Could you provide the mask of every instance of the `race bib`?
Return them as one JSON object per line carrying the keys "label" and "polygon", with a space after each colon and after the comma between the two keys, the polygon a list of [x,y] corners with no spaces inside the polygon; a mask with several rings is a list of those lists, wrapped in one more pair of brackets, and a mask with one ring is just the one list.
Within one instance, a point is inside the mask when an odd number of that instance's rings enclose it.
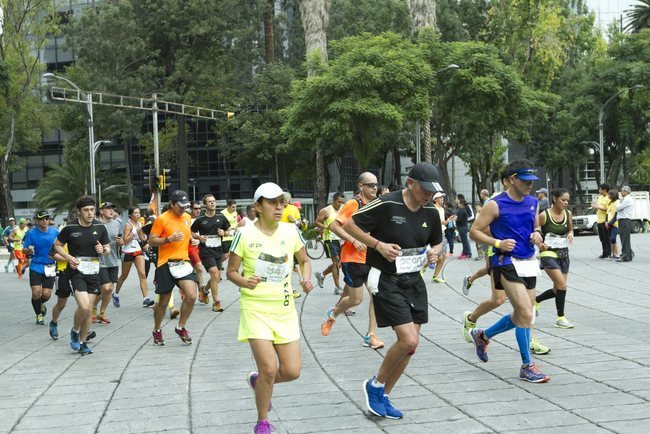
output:
{"label": "race bib", "polygon": [[275,283],[281,283],[289,275],[291,271],[289,263],[289,258],[286,254],[281,257],[277,257],[264,253],[260,253],[255,266],[255,276],[261,278],[262,282]]}
{"label": "race bib", "polygon": [[79,272],[85,275],[95,275],[99,273],[100,267],[99,259],[92,257],[79,257],[78,259],[80,262],[77,268]]}
{"label": "race bib", "polygon": [[395,261],[396,269],[396,274],[419,272],[427,262],[426,253],[426,247],[419,247],[421,248],[401,249]]}
{"label": "race bib", "polygon": [[520,259],[512,258],[512,263],[516,270],[519,277],[534,277],[538,276],[540,272],[539,263],[537,258],[533,257],[528,259]]}
{"label": "race bib", "polygon": [[221,246],[221,237],[220,237],[216,235],[208,235],[205,244],[206,247],[212,248],[216,248]]}
{"label": "race bib", "polygon": [[187,276],[193,272],[192,265],[187,261],[176,261],[172,262],[168,262],[171,275],[176,279],[179,279]]}
{"label": "race bib", "polygon": [[377,294],[378,292],[378,284],[381,273],[379,269],[372,267],[369,272],[369,274],[367,280],[367,286],[371,293],[373,294]]}
{"label": "race bib", "polygon": [[551,249],[559,249],[568,248],[568,239],[564,236],[560,236],[550,233],[546,233],[544,243]]}
{"label": "race bib", "polygon": [[49,265],[45,265],[44,268],[44,273],[46,277],[55,277],[56,275],[56,264],[51,264]]}

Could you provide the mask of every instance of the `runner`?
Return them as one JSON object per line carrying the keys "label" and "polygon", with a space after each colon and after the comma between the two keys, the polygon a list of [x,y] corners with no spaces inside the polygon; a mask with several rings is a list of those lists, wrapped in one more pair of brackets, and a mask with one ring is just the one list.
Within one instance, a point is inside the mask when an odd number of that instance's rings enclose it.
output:
{"label": "runner", "polygon": [[322,238],[324,243],[326,255],[333,262],[322,272],[318,272],[314,275],[316,276],[319,288],[323,288],[325,277],[331,272],[335,287],[334,294],[339,296],[342,292],[339,281],[340,255],[341,249],[339,236],[332,232],[329,228],[330,224],[335,220],[340,209],[343,205],[345,201],[343,193],[337,192],[333,196],[332,203],[328,206],[320,210],[315,222],[316,226],[321,229],[323,234]]}
{"label": "runner", "polygon": [[[532,189],[533,181],[539,179],[534,175],[535,170],[528,160],[516,160],[506,165],[505,174],[510,185],[507,191],[497,196],[485,205],[470,231],[470,236],[474,241],[488,245],[492,245],[495,249],[490,261],[496,289],[504,289],[513,307],[513,313],[504,316],[490,327],[484,330],[476,328],[469,330],[474,343],[477,357],[483,362],[488,362],[487,349],[490,338],[514,328],[522,361],[519,378],[528,382],[540,383],[549,381],[550,377],[539,371],[530,358],[530,336],[536,281],[536,277],[539,272],[539,264],[535,256],[534,244],[539,245],[542,241],[541,233],[535,231],[537,220],[537,199],[529,195]],[[485,233],[489,229],[491,236]]]}
{"label": "runner", "polygon": [[[377,177],[368,171],[358,176],[357,183],[359,194],[345,203],[338,213],[337,217],[329,226],[330,230],[339,236],[344,242],[341,251],[341,256],[345,287],[343,293],[344,294],[335,307],[328,309],[326,317],[321,326],[321,331],[324,336],[328,336],[338,316],[347,310],[360,304],[363,300],[363,289],[366,284],[370,266],[366,264],[366,245],[351,236],[343,227],[347,220],[360,208],[375,198],[377,189]],[[375,336],[376,322],[372,294],[370,293],[368,332],[363,340],[363,345],[375,349],[384,347],[384,343]]]}
{"label": "runner", "polygon": [[58,234],[58,230],[49,226],[50,215],[48,211],[45,210],[36,212],[37,227],[28,231],[23,241],[23,252],[28,255],[33,255],[29,273],[31,292],[31,303],[36,315],[36,324],[41,325],[45,325],[44,318],[47,311],[46,302],[50,299],[56,276],[56,270],[55,261],[49,257],[49,253]]}
{"label": "runner", "polygon": [[13,243],[8,242],[8,238],[15,226],[15,219],[11,216],[8,221],[7,227],[3,229],[2,238],[5,246],[6,246],[9,256],[7,261],[4,267],[5,269],[5,273],[8,273],[10,269],[14,269],[14,262],[15,256],[13,247]]}
{"label": "runner", "polygon": [[[100,205],[98,219],[99,223],[106,227],[109,239],[110,250],[109,254],[100,258],[100,274],[99,272],[101,295],[95,299],[92,315],[92,321],[110,325],[110,321],[106,315],[106,310],[110,302],[114,287],[118,280],[119,262],[120,264],[119,251],[117,243],[118,237],[121,237],[122,227],[121,221],[117,219],[116,206],[110,202],[105,202]],[[101,300],[100,314],[97,316],[97,306]]]}
{"label": "runner", "polygon": [[[65,277],[69,282],[70,287],[77,303],[77,309],[74,316],[74,325],[70,332],[71,341],[70,345],[72,349],[84,355],[93,353],[86,342],[91,321],[91,312],[95,299],[100,293],[100,286],[99,273],[100,269],[99,256],[110,254],[110,246],[106,226],[94,224],[95,208],[95,200],[90,196],[82,196],[77,200],[76,205],[78,216],[77,222],[71,222],[62,229],[54,243],[55,251],[67,261],[68,265],[65,272]],[[67,243],[67,253],[64,247]]]}
{"label": "runner", "polygon": [[210,276],[208,283],[213,299],[213,305],[212,310],[215,312],[224,312],[218,296],[218,287],[221,277],[220,273],[221,265],[221,259],[223,255],[222,246],[222,238],[231,226],[223,213],[216,214],[216,198],[213,194],[208,194],[203,197],[203,202],[206,208],[205,214],[200,216],[192,223],[191,230],[194,238],[200,241],[200,245],[199,249],[201,261]]}
{"label": "runner", "polygon": [[129,219],[124,227],[123,235],[117,238],[117,243],[122,246],[123,257],[122,264],[122,272],[117,282],[116,290],[112,297],[114,306],[120,308],[120,299],[119,294],[122,287],[130,272],[132,265],[135,264],[141,291],[143,297],[142,306],[144,308],[153,306],[156,302],[148,297],[147,279],[145,273],[145,257],[141,246],[141,242],[145,241],[146,237],[142,231],[142,226],[140,222],[140,211],[137,207],[128,209],[128,213]]}
{"label": "runner", "polygon": [[[435,208],[439,215],[439,219],[441,223],[441,230],[443,233],[446,228],[449,221],[456,221],[456,215],[449,216],[449,218],[445,218],[445,214],[444,203],[445,193],[441,191],[435,193],[432,200]],[[436,283],[445,283],[445,280],[440,275],[444,267],[445,261],[446,260],[447,246],[446,240],[443,239],[443,244],[442,249],[434,268],[434,271],[431,282]]]}
{"label": "runner", "polygon": [[571,212],[567,209],[570,197],[567,189],[559,188],[552,192],[552,207],[547,209],[539,215],[539,223],[545,240],[540,247],[541,266],[553,282],[553,288],[546,291],[536,297],[536,313],[541,302],[550,299],[555,299],[557,314],[555,326],[559,328],[569,329],[575,326],[565,318],[564,310],[567,290],[567,279],[570,262],[568,252],[568,245],[573,242],[573,228]]}
{"label": "runner", "polygon": [[223,254],[221,260],[222,266],[228,259],[231,244],[234,237],[235,229],[237,227],[239,220],[239,216],[237,212],[237,202],[233,199],[227,199],[227,207],[220,212],[227,218],[227,219],[230,224],[230,228],[227,233],[222,239],[222,246]]}
{"label": "runner", "polygon": [[246,216],[243,217],[238,224],[238,227],[242,227],[253,224],[257,219],[257,212],[254,206],[254,205],[251,204],[246,206]]}
{"label": "runner", "polygon": [[184,210],[191,205],[187,195],[183,190],[177,190],[170,195],[169,210],[157,217],[153,224],[148,243],[153,247],[159,247],[159,256],[155,276],[156,288],[155,292],[160,295],[159,301],[154,308],[154,320],[153,341],[155,345],[165,345],[161,327],[162,321],[172,293],[174,286],[179,287],[183,297],[180,316],[175,331],[185,345],[190,345],[192,340],[186,326],[196,301],[196,284],[198,280],[189,261],[188,250],[191,237],[190,223],[191,218]]}
{"label": "runner", "polygon": [[[294,224],[298,227],[302,226],[301,225],[301,220],[300,211],[296,205],[291,203],[292,197],[290,192],[283,192],[283,211],[281,221],[282,222]],[[294,271],[301,275],[301,271],[299,270],[297,265],[298,261],[294,257]],[[294,298],[298,298],[301,297],[301,293],[294,289],[293,294]]]}
{"label": "runner", "polygon": [[295,380],[300,374],[301,366],[299,322],[291,287],[291,280],[294,255],[298,259],[302,273],[300,284],[304,292],[308,293],[313,287],[310,280],[311,266],[304,247],[304,240],[295,225],[281,222],[283,206],[283,193],[281,188],[273,183],[266,183],[259,186],[253,195],[258,215],[257,223],[242,228],[237,234],[232,244],[227,276],[236,285],[240,287],[240,323],[238,337],[239,342],[248,342],[256,362],[257,370],[250,373],[247,378],[249,385],[254,389],[256,405],[258,415],[254,433],[267,433],[274,430],[268,421],[268,413],[271,409],[271,401],[274,385]]}
{"label": "runner", "polygon": [[373,291],[375,313],[378,327],[393,327],[398,341],[387,351],[377,374],[369,380],[364,381],[363,387],[368,411],[375,415],[392,419],[402,419],[403,413],[392,406],[389,395],[407,366],[418,345],[421,324],[428,322],[428,304],[426,287],[420,271],[429,264],[438,261],[443,236],[439,213],[429,202],[435,193],[443,190],[438,182],[440,178],[437,168],[429,163],[418,163],[409,172],[405,189],[382,196],[360,209],[345,223],[344,228],[350,235],[370,248],[367,252],[367,262],[372,268],[369,274],[367,286]]}
{"label": "runner", "polygon": [[15,226],[8,237],[8,242],[11,243],[14,251],[14,255],[18,262],[15,269],[19,279],[22,278],[25,269],[28,263],[28,259],[23,249],[23,245],[22,241],[24,237],[29,229],[27,225],[28,220],[22,217],[19,221],[19,225]]}

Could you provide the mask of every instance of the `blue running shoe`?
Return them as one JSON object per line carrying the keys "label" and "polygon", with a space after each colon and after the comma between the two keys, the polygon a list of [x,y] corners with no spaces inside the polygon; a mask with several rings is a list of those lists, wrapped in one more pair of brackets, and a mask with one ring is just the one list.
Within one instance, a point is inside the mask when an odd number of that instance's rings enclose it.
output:
{"label": "blue running shoe", "polygon": [[57,340],[58,338],[58,324],[51,321],[50,320],[49,327],[49,333],[52,339]]}
{"label": "blue running shoe", "polygon": [[119,295],[114,293],[112,295],[112,300],[114,307],[119,308],[120,306],[120,302]]}
{"label": "blue running shoe", "polygon": [[83,356],[94,353],[93,352],[92,349],[91,349],[86,345],[88,344],[84,342],[82,345],[81,343],[78,352]]}
{"label": "blue running shoe", "polygon": [[473,328],[469,330],[470,336],[475,347],[477,357],[483,362],[488,362],[487,348],[490,341],[484,338],[483,329]]}
{"label": "blue running shoe", "polygon": [[369,380],[365,380],[363,384],[365,398],[368,411],[372,414],[382,417],[386,417],[387,414],[384,399],[384,387],[376,387],[372,386],[372,382],[375,378],[374,376]]}
{"label": "blue running shoe", "polygon": [[522,380],[527,381],[533,383],[544,383],[550,381],[550,376],[547,375],[538,370],[534,363],[529,363],[531,364],[521,366],[519,378]]}
{"label": "blue running shoe", "polygon": [[75,351],[79,351],[80,348],[79,333],[74,331],[74,329],[71,329],[70,333],[70,337],[71,341],[70,342],[70,347]]}
{"label": "blue running shoe", "polygon": [[384,404],[386,412],[386,413],[385,417],[391,419],[402,419],[403,417],[403,412],[402,412],[394,407],[391,402],[388,395],[384,394]]}

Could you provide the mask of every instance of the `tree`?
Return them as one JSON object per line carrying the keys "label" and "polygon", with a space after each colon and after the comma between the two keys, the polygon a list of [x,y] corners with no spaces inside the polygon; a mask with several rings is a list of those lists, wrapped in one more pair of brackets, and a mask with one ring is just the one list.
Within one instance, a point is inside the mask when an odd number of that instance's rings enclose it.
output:
{"label": "tree", "polygon": [[21,164],[14,157],[15,151],[31,151],[39,148],[42,131],[48,128],[48,112],[40,103],[40,96],[37,89],[40,84],[39,76],[41,71],[41,66],[38,59],[33,53],[38,53],[44,45],[48,35],[58,32],[58,17],[49,0],[0,0],[0,98],[0,215],[4,216],[13,215],[13,207],[10,180],[10,172],[14,164]]}
{"label": "tree", "polygon": [[625,30],[632,33],[636,33],[643,29],[650,28],[650,0],[637,0],[637,4],[633,6],[633,8],[626,11],[626,16],[627,22]]}
{"label": "tree", "polygon": [[[318,56],[320,63],[326,64],[328,60],[327,47],[327,37],[326,30],[329,23],[329,12],[330,0],[300,0],[300,12],[302,20],[305,38],[306,56]],[[323,148],[325,144],[321,139],[314,137],[316,168],[316,175],[315,196],[318,210],[322,208],[326,205],[327,199],[327,181],[324,152]],[[316,68],[312,67],[308,69],[308,76],[314,76],[317,72]]]}

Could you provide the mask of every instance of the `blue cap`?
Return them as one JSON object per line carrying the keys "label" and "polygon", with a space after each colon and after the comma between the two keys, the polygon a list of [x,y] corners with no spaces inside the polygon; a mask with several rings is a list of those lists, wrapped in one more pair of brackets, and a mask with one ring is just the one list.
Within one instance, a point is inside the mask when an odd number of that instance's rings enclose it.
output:
{"label": "blue cap", "polygon": [[510,172],[505,175],[508,177],[514,175],[516,175],[520,180],[525,181],[535,181],[540,179],[534,174],[538,171],[533,168],[521,168]]}

